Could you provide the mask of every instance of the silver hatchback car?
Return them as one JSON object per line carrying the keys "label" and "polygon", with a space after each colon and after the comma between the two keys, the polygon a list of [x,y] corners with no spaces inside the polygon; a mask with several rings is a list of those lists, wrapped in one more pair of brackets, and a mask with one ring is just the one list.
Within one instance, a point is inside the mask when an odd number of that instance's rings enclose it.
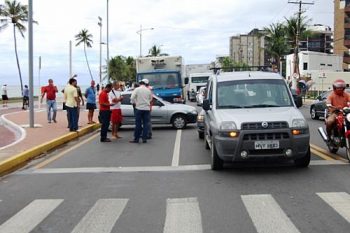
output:
{"label": "silver hatchback car", "polygon": [[[197,115],[198,115],[197,111],[195,107],[183,104],[171,103],[164,100],[157,96],[153,95],[153,104],[152,108],[151,117],[152,124],[170,124],[176,129],[181,129],[185,128],[187,124],[192,123],[196,123]],[[121,107],[122,113],[123,118],[122,125],[134,125],[135,123],[134,109],[130,101],[131,93],[133,92],[130,91],[121,93],[124,97],[121,103]]]}

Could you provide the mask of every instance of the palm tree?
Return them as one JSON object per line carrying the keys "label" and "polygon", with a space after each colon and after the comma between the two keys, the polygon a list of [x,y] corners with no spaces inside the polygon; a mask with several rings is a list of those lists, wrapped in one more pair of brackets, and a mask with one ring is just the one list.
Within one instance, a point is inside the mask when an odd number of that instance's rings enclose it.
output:
{"label": "palm tree", "polygon": [[[311,35],[311,32],[307,30],[307,25],[310,21],[307,17],[303,16],[300,17],[300,22],[297,21],[299,21],[297,16],[294,16],[288,19],[286,17],[286,32],[288,39],[291,43],[292,47],[294,50],[294,73],[297,73],[300,77],[299,62],[299,58],[297,52],[298,45],[298,41],[305,39],[310,35]],[[299,25],[299,32],[298,29],[298,23]]]}
{"label": "palm tree", "polygon": [[82,42],[84,45],[84,52],[86,61],[91,78],[92,81],[93,79],[93,78],[89,64],[86,51],[86,47],[91,48],[93,43],[92,38],[93,37],[91,33],[90,35],[87,29],[82,29],[76,36],[75,34],[75,38],[77,42],[76,46],[80,45]]}
{"label": "palm tree", "polygon": [[[4,6],[3,4],[0,8],[0,17],[1,17],[0,21],[1,25],[0,26],[0,30],[1,30],[7,27],[10,21],[13,25],[13,29],[14,41],[16,60],[19,74],[21,89],[22,93],[23,91],[23,85],[20,65],[18,55],[17,46],[16,29],[24,39],[24,32],[26,31],[26,27],[22,23],[28,21],[28,7],[27,5],[23,5],[15,0],[11,1],[10,0],[6,0]],[[32,22],[36,23],[35,21]]]}
{"label": "palm tree", "polygon": [[162,53],[161,52],[160,46],[154,45],[149,49],[149,55],[152,56],[158,56]]}
{"label": "palm tree", "polygon": [[265,38],[267,42],[266,46],[266,50],[269,55],[270,53],[270,55],[276,63],[278,70],[280,70],[280,63],[281,57],[285,55],[289,51],[287,38],[286,37],[286,27],[281,23],[275,23],[277,24],[272,24],[268,27],[264,28],[266,32],[266,36]]}

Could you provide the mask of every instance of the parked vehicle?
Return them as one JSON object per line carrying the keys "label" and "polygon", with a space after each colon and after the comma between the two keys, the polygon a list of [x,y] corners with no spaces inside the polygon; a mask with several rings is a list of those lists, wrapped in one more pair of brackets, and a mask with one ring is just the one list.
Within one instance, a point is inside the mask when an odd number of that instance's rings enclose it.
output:
{"label": "parked vehicle", "polygon": [[183,60],[181,56],[162,56],[158,57],[141,57],[136,59],[136,64],[137,80],[138,82],[143,79],[148,79],[150,86],[152,86],[154,94],[158,96],[167,101],[174,103],[185,103],[185,98],[183,89],[184,85],[183,77],[184,69]]}
{"label": "parked vehicle", "polygon": [[[327,91],[318,96],[317,97],[315,101],[311,104],[310,109],[310,115],[312,119],[316,120],[320,118],[325,116],[326,105],[326,101],[328,97],[332,92],[333,91]],[[348,93],[350,93],[350,88],[346,88],[345,91]]]}
{"label": "parked vehicle", "polygon": [[198,106],[202,106],[204,97],[206,93],[206,87],[201,87],[197,93],[196,97],[197,105]]}
{"label": "parked vehicle", "polygon": [[[151,118],[152,124],[170,124],[176,129],[181,129],[185,128],[187,124],[196,123],[197,115],[197,111],[195,107],[183,104],[170,103],[154,95],[153,96],[153,103],[152,107]],[[135,125],[135,119],[133,106],[130,102],[131,92],[122,92],[123,99],[121,105],[122,114],[123,118],[122,125]]]}
{"label": "parked vehicle", "polygon": [[196,101],[196,94],[194,95],[195,96],[191,95],[192,89],[196,93],[198,92],[200,88],[206,86],[208,80],[212,73],[192,73],[187,77],[185,82],[187,87],[187,91],[188,99],[191,101]]}
{"label": "parked vehicle", "polygon": [[346,155],[348,160],[350,161],[350,107],[345,107],[347,108],[340,109],[336,109],[335,111],[337,115],[336,119],[336,123],[332,131],[332,135],[327,135],[324,131],[322,127],[319,127],[318,130],[321,136],[327,145],[328,148],[331,153],[336,153],[339,149],[340,148],[345,148],[346,150]]}
{"label": "parked vehicle", "polygon": [[207,93],[206,97],[203,102],[203,109],[205,110],[204,125],[204,139],[206,149],[211,149],[211,169],[218,170],[223,168],[224,163],[242,161],[257,160],[265,158],[277,158],[285,160],[293,160],[296,166],[301,167],[307,167],[310,162],[310,148],[309,144],[310,138],[308,125],[301,112],[296,108],[300,106],[300,99],[294,100],[291,92],[283,78],[279,74],[267,72],[238,72],[222,73],[212,77],[208,80]]}
{"label": "parked vehicle", "polygon": [[205,112],[204,110],[200,110],[202,111],[198,114],[197,119],[197,127],[198,135],[199,139],[204,139],[204,122]]}

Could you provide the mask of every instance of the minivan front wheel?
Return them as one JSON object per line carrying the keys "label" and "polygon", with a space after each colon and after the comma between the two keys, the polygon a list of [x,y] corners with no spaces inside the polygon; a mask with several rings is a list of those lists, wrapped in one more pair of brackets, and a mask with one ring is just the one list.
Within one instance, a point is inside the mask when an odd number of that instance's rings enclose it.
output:
{"label": "minivan front wheel", "polygon": [[212,142],[211,153],[211,169],[214,170],[219,170],[223,169],[224,162],[219,157],[217,153],[216,146],[215,148],[215,144],[216,143]]}
{"label": "minivan front wheel", "polygon": [[306,154],[306,155],[301,158],[297,159],[294,160],[294,163],[296,167],[302,167],[300,168],[308,167],[308,166],[310,162],[311,157],[310,148],[309,148]]}

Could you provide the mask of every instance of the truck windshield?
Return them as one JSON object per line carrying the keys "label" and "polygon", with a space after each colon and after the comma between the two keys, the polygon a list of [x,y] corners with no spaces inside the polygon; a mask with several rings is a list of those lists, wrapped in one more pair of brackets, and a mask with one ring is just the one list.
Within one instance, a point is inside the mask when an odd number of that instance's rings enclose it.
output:
{"label": "truck windshield", "polygon": [[181,80],[179,79],[178,74],[178,73],[173,72],[175,73],[164,73],[140,74],[139,76],[139,80],[141,80],[145,78],[149,80],[150,84],[150,87],[151,85],[153,89],[169,89],[178,88],[182,86],[181,84]]}
{"label": "truck windshield", "polygon": [[208,80],[209,76],[201,76],[199,77],[191,77],[191,82],[194,83],[206,83]]}
{"label": "truck windshield", "polygon": [[217,108],[223,108],[227,109],[231,106],[243,108],[255,108],[278,107],[282,107],[293,106],[292,99],[288,91],[288,88],[283,80],[272,80],[243,80],[220,82],[218,83],[217,92]]}

